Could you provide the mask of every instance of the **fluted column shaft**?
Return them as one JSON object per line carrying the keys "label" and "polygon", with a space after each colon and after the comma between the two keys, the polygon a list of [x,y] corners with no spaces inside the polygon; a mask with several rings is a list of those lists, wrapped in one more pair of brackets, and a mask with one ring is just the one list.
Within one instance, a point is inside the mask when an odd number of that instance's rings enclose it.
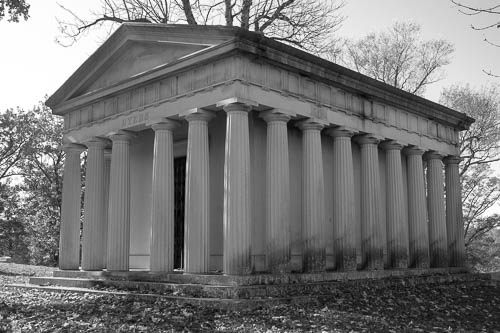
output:
{"label": "fluted column shaft", "polygon": [[82,247],[82,270],[100,270],[105,267],[104,258],[105,251],[103,238],[105,223],[105,205],[104,160],[104,149],[107,143],[104,139],[94,138],[90,141],[86,142],[88,148],[86,174],[84,204],[84,217]]}
{"label": "fluted column shaft", "polygon": [[150,249],[150,271],[168,272],[173,270],[174,254],[174,168],[173,145],[173,130],[177,126],[177,122],[166,119],[161,122],[151,125],[155,133],[153,163],[152,190],[152,208],[151,213],[152,225]]}
{"label": "fluted column shaft", "polygon": [[130,154],[129,150],[131,135],[125,132],[119,132],[109,137],[112,141],[111,175],[110,180],[109,212],[108,219],[108,232],[107,269],[110,271],[125,271],[129,269],[130,229]]}
{"label": "fluted column shaft", "polygon": [[267,257],[267,266],[270,271],[274,273],[282,273],[291,271],[290,262],[290,190],[289,165],[287,123],[291,116],[272,111],[268,111],[260,115],[267,123],[266,175],[266,195]]}
{"label": "fluted column shaft", "polygon": [[223,216],[224,234],[224,248],[223,269],[225,274],[240,275],[251,273],[251,217],[250,206],[251,202],[250,189],[250,156],[249,135],[248,114],[252,107],[238,103],[233,103],[223,107],[227,114],[226,126],[224,180],[225,189],[224,194],[224,212]]}
{"label": "fluted column shaft", "polygon": [[80,227],[81,201],[81,178],[80,155],[85,147],[74,144],[67,144],[63,147],[66,154],[65,161],[63,179],[62,202],[60,233],[59,258],[59,268],[63,270],[78,270],[80,258]]}
{"label": "fluted column shaft", "polygon": [[449,156],[444,159],[445,167],[446,197],[446,220],[449,262],[449,267],[465,267],[465,254],[464,235],[462,211],[462,206],[460,182],[459,168],[460,158],[456,156]]}
{"label": "fluted column shaft", "polygon": [[303,168],[303,219],[303,269],[307,272],[317,272],[324,271],[326,266],[325,229],[324,194],[324,181],[321,139],[320,131],[325,126],[312,120],[307,120],[298,124],[302,132]]}
{"label": "fluted column shaft", "polygon": [[371,270],[384,269],[383,253],[382,232],[379,209],[381,205],[380,200],[380,179],[378,153],[378,139],[369,135],[358,137],[358,142],[361,147],[361,234],[362,242],[361,246],[362,256],[362,268]]}
{"label": "fluted column shaft", "polygon": [[423,151],[416,148],[406,148],[404,151],[407,156],[407,171],[408,177],[407,181],[408,191],[408,214],[409,248],[409,267],[422,268],[429,268],[428,230],[426,212],[425,192],[424,181],[423,163],[422,159]]}
{"label": "fluted column shaft", "polygon": [[448,265],[446,226],[444,188],[443,166],[442,161],[442,155],[431,152],[424,154],[424,158],[427,162],[427,203],[429,223],[429,245],[430,267],[447,267]]}
{"label": "fluted column shaft", "polygon": [[187,115],[188,127],[187,161],[186,180],[185,219],[185,252],[185,263],[184,268],[186,273],[203,273],[208,272],[210,255],[209,240],[210,233],[209,226],[209,155],[208,132],[208,122],[214,115],[207,111],[198,111],[198,112]]}
{"label": "fluted column shaft", "polygon": [[107,243],[108,231],[109,199],[110,180],[111,166],[111,149],[105,149],[104,154],[104,182],[103,180],[104,186],[104,211],[105,209],[104,218],[104,224],[102,237],[103,239],[103,260],[104,268],[106,268],[107,262]]}
{"label": "fluted column shaft", "polygon": [[355,217],[355,205],[354,184],[353,163],[351,142],[351,138],[354,133],[341,128],[337,128],[328,132],[333,138],[333,238],[334,236],[333,247],[335,264],[335,269],[340,270],[355,270],[357,265],[356,260],[356,247],[354,221]]}
{"label": "fluted column shaft", "polygon": [[408,268],[408,223],[406,211],[405,211],[403,179],[401,159],[401,150],[403,146],[394,142],[385,142],[381,145],[386,151],[386,172],[387,192],[386,196],[387,200],[387,252],[389,265],[393,268]]}

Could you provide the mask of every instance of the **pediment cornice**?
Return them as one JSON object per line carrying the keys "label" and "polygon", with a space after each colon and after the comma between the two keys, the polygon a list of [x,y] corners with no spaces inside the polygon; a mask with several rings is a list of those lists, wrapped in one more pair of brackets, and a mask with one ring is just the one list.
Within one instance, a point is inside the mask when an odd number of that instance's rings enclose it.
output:
{"label": "pediment cornice", "polygon": [[97,78],[104,69],[115,60],[123,55],[127,51],[127,47],[134,44],[153,44],[174,47],[192,47],[196,49],[191,53],[196,53],[199,49],[208,48],[222,43],[233,38],[235,29],[222,27],[206,27],[202,29],[195,27],[180,25],[167,25],[135,23],[127,23],[121,25],[65,82],[46,102],[48,106],[57,110],[59,105],[79,96],[74,95],[84,87]]}

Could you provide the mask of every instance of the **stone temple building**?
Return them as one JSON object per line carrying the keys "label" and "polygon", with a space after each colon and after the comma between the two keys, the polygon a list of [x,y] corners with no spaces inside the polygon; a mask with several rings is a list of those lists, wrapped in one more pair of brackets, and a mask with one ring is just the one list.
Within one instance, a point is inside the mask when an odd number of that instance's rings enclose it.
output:
{"label": "stone temple building", "polygon": [[[372,79],[325,60],[252,32],[226,27],[141,24],[124,24],[46,101],[55,114],[64,117],[65,162],[59,261],[62,270],[85,270],[172,272],[176,270],[198,274],[218,272],[228,275],[271,273],[401,269],[465,266],[459,174],[459,132],[468,128],[474,120],[466,115]],[[82,232],[80,228],[81,210],[81,160],[84,149],[87,153]]]}

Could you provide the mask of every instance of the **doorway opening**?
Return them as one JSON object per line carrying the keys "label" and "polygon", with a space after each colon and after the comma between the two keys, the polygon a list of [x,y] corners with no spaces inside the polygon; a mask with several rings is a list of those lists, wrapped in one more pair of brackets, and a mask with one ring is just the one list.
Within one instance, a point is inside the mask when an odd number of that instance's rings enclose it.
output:
{"label": "doorway opening", "polygon": [[185,189],[186,167],[186,156],[174,158],[174,269],[184,269],[184,220],[185,198]]}

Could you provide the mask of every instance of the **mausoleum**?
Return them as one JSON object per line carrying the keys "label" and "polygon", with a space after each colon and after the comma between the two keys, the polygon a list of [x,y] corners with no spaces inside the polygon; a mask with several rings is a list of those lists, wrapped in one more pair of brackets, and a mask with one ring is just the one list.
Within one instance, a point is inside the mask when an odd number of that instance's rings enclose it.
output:
{"label": "mausoleum", "polygon": [[[228,275],[244,275],[262,272],[273,273],[460,267],[465,266],[459,174],[459,132],[468,128],[474,120],[464,114],[398,89],[302,51],[267,38],[260,34],[230,27],[141,24],[122,25],[47,101],[54,114],[64,117],[65,161],[59,259],[62,270],[107,271],[143,270],[152,272],[221,273]],[[87,153],[83,214],[81,218],[81,159],[84,149]]]}

